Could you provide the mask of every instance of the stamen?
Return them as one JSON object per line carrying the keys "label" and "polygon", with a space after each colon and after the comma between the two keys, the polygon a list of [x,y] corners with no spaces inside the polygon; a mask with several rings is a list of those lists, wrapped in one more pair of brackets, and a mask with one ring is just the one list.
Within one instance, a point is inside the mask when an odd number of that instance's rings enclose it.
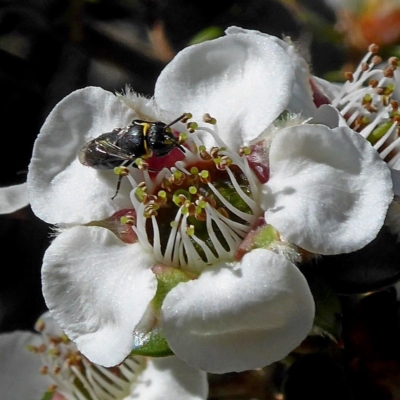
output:
{"label": "stamen", "polygon": [[182,215],[181,209],[179,208],[174,220],[171,224],[172,229],[171,229],[168,240],[165,252],[164,253],[164,264],[169,265],[170,265],[172,257],[175,243],[180,220]]}
{"label": "stamen", "polygon": [[86,400],[89,398],[92,400],[119,400],[129,395],[130,389],[136,380],[138,375],[142,372],[145,367],[145,358],[134,358],[125,360],[120,366],[109,369],[103,367],[92,363],[79,353],[74,344],[68,340],[64,334],[60,336],[51,336],[47,334],[43,320],[37,326],[42,338],[43,343],[39,348],[46,348],[49,350],[38,353],[43,363],[42,372],[47,374],[55,383],[49,387],[47,393],[58,393],[64,396],[68,400]]}

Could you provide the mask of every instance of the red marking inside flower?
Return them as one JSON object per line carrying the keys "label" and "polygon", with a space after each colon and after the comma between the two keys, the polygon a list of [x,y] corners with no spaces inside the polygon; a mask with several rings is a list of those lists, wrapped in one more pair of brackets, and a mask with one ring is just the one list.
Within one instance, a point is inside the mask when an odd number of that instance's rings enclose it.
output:
{"label": "red marking inside flower", "polygon": [[262,184],[267,182],[269,179],[269,163],[266,157],[266,151],[264,147],[263,141],[261,141],[250,147],[251,150],[251,154],[247,156],[247,159],[250,167],[256,175],[259,180]]}
{"label": "red marking inside flower", "polygon": [[122,209],[113,214],[112,216],[102,221],[97,221],[96,225],[101,226],[110,230],[121,240],[126,243],[134,243],[138,240],[137,236],[131,226],[135,224],[136,216],[136,211],[133,209]]}
{"label": "red marking inside flower", "polygon": [[330,104],[331,102],[329,98],[325,95],[313,80],[314,79],[310,79],[310,83],[313,94],[313,98],[314,104],[318,107],[319,107],[324,104]]}

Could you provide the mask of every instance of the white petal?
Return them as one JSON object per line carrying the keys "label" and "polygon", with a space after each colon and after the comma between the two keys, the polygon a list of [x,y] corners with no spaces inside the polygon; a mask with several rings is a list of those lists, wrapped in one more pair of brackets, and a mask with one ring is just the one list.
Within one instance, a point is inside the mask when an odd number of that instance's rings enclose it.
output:
{"label": "white petal", "polygon": [[213,373],[221,373],[246,370],[261,367],[281,359],[301,343],[311,329],[314,315],[314,302],[305,278],[295,266],[284,257],[266,250],[256,249],[245,255],[241,262],[235,266],[220,264],[205,272],[196,280],[179,284],[167,295],[162,308],[164,320],[163,328],[169,345],[176,355],[192,366]]}
{"label": "white petal", "polygon": [[83,166],[76,157],[83,144],[103,133],[110,132],[117,127],[125,127],[131,122],[135,115],[132,110],[111,93],[97,87],[89,87],[76,91],[64,98],[52,111],[46,120],[36,141],[34,146],[32,159],[29,167],[28,180],[29,199],[33,210],[38,217],[49,223],[84,223],[94,220],[102,219],[111,215],[117,210],[126,207],[129,203],[129,186],[127,183],[113,202],[111,198],[115,192],[118,177],[111,171],[97,171],[91,167]]}
{"label": "white petal", "polygon": [[331,100],[335,99],[340,93],[343,86],[343,83],[333,83],[320,78],[315,76],[312,77],[314,78],[312,78],[314,82],[322,92],[325,96]]}
{"label": "white petal", "polygon": [[[238,33],[188,47],[181,51],[166,67],[159,76],[155,89],[155,98],[159,107],[179,116],[183,112],[193,113],[194,119],[201,122],[203,114],[208,113],[217,119],[220,136],[230,148],[235,149],[255,138],[284,111],[291,97],[294,78],[294,73],[290,58],[286,52],[272,40],[265,36]],[[207,141],[209,135],[204,138]]]}
{"label": "white petal", "polygon": [[0,335],[0,376],[1,400],[28,400],[41,399],[48,388],[50,384],[54,383],[49,377],[41,374],[39,369],[42,365],[40,355],[27,351],[27,345],[41,345],[39,335],[28,332],[16,331],[11,333],[5,333]]}
{"label": "white petal", "polygon": [[[259,31],[243,29],[238,27],[232,26],[225,31],[227,35],[245,34],[252,35],[256,35],[272,41],[278,45],[289,55],[289,59],[295,74],[295,80],[291,89],[291,97],[286,109],[294,113],[300,113],[305,117],[310,117],[315,113],[316,107],[313,101],[313,95],[310,83],[311,74],[310,73],[308,63],[299,54],[295,46],[275,36],[266,34]],[[281,68],[287,68],[287,65],[282,65]]]}
{"label": "white petal", "polygon": [[266,221],[280,231],[283,236],[293,243],[309,251],[322,254],[335,254],[351,252],[363,247],[374,239],[382,226],[389,205],[393,197],[391,177],[389,169],[372,146],[360,135],[346,127],[331,129],[322,125],[302,125],[282,130],[273,140],[270,151],[271,179],[264,185],[262,198]]}
{"label": "white petal", "polygon": [[53,317],[69,337],[76,342],[78,349],[93,362],[106,366],[116,365],[124,359],[133,347],[133,339],[132,332],[155,293],[157,284],[156,279],[150,268],[154,263],[154,259],[137,244],[124,244],[106,229],[94,227],[75,227],[65,231],[56,238],[45,253],[42,274],[43,293],[48,307]]}
{"label": "white petal", "polygon": [[313,118],[308,122],[311,124],[322,124],[327,126],[332,129],[340,126],[349,127],[345,119],[338,110],[338,109],[330,105],[321,105],[317,110]]}
{"label": "white petal", "polygon": [[26,182],[21,184],[15,185],[7,187],[0,188],[0,214],[6,214],[11,213],[25,207],[29,204],[27,190],[27,186]]}
{"label": "white petal", "polygon": [[125,400],[137,399],[142,400],[203,400],[207,399],[208,391],[208,384],[206,372],[197,370],[189,366],[175,356],[171,357],[148,359],[148,363],[146,368],[138,378],[137,382],[133,385],[131,394]]}

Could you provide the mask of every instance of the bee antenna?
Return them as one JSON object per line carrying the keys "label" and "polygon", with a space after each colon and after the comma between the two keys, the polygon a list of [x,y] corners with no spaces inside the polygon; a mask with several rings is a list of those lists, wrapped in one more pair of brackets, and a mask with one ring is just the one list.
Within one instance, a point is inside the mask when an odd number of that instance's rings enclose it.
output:
{"label": "bee antenna", "polygon": [[181,120],[187,116],[187,114],[185,113],[183,114],[179,117],[168,124],[167,123],[166,127],[170,127],[171,126],[177,122],[181,121]]}
{"label": "bee antenna", "polygon": [[165,135],[164,138],[165,139],[173,142],[173,144],[183,152],[185,152],[186,151],[184,147],[174,138],[172,138],[169,136]]}

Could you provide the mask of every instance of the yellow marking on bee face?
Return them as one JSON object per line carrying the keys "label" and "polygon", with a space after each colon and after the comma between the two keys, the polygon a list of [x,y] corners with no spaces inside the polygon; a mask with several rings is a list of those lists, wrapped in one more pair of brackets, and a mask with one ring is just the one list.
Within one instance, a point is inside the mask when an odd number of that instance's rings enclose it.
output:
{"label": "yellow marking on bee face", "polygon": [[142,123],[141,125],[143,126],[143,130],[144,142],[143,140],[144,145],[145,153],[141,158],[146,159],[152,156],[152,152],[148,147],[146,139],[145,141],[148,132],[150,128],[151,124],[147,123]]}

